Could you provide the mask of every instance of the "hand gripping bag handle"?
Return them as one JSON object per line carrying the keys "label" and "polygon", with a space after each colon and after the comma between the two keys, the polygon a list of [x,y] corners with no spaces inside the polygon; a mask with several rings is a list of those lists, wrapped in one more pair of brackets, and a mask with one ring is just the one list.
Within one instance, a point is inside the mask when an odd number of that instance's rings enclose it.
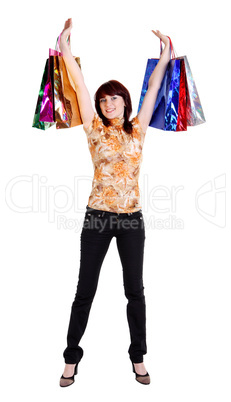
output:
{"label": "hand gripping bag handle", "polygon": [[[173,59],[176,57],[172,42],[170,37],[168,35],[167,37],[169,38],[170,46],[170,58]],[[160,40],[160,56],[162,55],[163,49],[163,43],[161,39]]]}
{"label": "hand gripping bag handle", "polygon": [[[49,55],[52,56],[63,56],[63,55],[60,49],[60,43],[62,32],[61,32],[57,39],[55,47],[55,50],[51,49],[49,49]],[[70,42],[70,37],[71,33],[68,37],[67,42]]]}

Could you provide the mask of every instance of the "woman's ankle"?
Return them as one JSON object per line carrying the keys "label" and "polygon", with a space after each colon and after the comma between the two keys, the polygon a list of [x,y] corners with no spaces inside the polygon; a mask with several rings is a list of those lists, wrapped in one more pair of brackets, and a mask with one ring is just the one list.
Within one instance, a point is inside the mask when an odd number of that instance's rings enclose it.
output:
{"label": "woman's ankle", "polygon": [[65,376],[63,377],[70,377],[74,375],[74,372],[76,364],[67,364],[66,362],[63,375]]}

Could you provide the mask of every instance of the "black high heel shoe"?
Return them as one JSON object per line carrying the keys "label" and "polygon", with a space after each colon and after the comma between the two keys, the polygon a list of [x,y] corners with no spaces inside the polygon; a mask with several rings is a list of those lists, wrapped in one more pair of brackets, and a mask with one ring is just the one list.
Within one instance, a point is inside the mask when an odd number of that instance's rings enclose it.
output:
{"label": "black high heel shoe", "polygon": [[146,385],[150,384],[151,381],[150,378],[148,371],[145,375],[141,375],[136,373],[134,364],[132,361],[133,371],[136,375],[136,380],[140,383]]}
{"label": "black high heel shoe", "polygon": [[74,376],[77,375],[78,369],[77,371],[77,367],[78,365],[76,364],[74,372],[74,375],[71,377],[65,377],[62,375],[60,379],[60,386],[62,387],[66,387],[72,385],[75,381]]}

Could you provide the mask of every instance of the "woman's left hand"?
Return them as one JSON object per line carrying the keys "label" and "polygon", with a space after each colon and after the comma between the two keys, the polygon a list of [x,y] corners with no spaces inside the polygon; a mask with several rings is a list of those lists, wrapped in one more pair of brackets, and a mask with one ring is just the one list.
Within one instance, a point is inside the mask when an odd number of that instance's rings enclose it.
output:
{"label": "woman's left hand", "polygon": [[165,45],[165,46],[169,44],[169,40],[168,36],[166,36],[162,34],[161,33],[159,30],[154,31],[153,29],[152,31],[158,38],[162,40],[162,41]]}

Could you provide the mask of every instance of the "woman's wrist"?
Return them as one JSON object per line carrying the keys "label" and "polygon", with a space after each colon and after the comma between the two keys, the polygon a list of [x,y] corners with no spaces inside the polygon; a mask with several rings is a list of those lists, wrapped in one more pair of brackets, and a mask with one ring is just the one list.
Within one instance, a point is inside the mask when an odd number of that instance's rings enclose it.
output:
{"label": "woman's wrist", "polygon": [[164,43],[163,41],[164,45],[164,49],[162,55],[164,57],[166,57],[166,54],[170,59],[170,49],[171,51],[170,41],[168,37],[167,40],[166,39]]}
{"label": "woman's wrist", "polygon": [[170,47],[170,41],[168,37],[165,37],[163,41],[163,39],[161,39],[165,46],[166,47]]}
{"label": "woman's wrist", "polygon": [[62,38],[62,37],[61,35],[60,42],[60,49],[62,53],[65,52],[71,51],[70,50],[70,48],[66,38]]}

